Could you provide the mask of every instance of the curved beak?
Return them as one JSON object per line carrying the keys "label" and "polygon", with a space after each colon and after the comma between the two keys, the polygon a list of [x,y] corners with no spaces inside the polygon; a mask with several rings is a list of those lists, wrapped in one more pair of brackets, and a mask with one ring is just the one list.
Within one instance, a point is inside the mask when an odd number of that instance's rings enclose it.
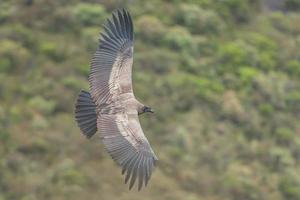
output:
{"label": "curved beak", "polygon": [[149,107],[144,111],[154,113],[154,111]]}

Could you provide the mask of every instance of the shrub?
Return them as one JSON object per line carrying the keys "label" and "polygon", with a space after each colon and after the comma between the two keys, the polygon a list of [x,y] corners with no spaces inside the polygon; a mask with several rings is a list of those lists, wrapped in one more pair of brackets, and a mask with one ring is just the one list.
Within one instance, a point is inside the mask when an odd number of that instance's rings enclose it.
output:
{"label": "shrub", "polygon": [[190,29],[192,33],[211,33],[215,34],[219,33],[223,30],[225,26],[223,22],[219,16],[218,17],[217,13],[211,10],[203,9],[197,6],[198,5],[188,4],[181,4],[178,11],[177,12],[177,21],[178,21],[189,28]]}
{"label": "shrub", "polygon": [[276,171],[283,171],[287,168],[293,166],[295,163],[295,161],[291,154],[291,152],[287,149],[279,147],[271,147],[269,151],[268,162],[269,160],[269,165],[271,168],[272,169]]}
{"label": "shrub", "polygon": [[221,83],[215,80],[211,80],[207,78],[192,75],[186,77],[186,81],[195,86],[197,90],[197,96],[198,94],[200,98],[201,97],[212,100],[219,95],[223,93],[224,89],[224,88]]}
{"label": "shrub", "polygon": [[163,49],[157,48],[155,49],[151,49],[144,53],[141,53],[137,52],[135,57],[137,65],[146,70],[147,71],[151,71],[155,72],[159,74],[164,74],[178,67],[179,59],[178,54],[177,54],[166,49]]}
{"label": "shrub", "polygon": [[10,116],[10,120],[15,123],[20,123],[25,117],[26,119],[26,114],[28,113],[24,113],[24,109],[23,111],[21,106],[12,106],[9,111]]}
{"label": "shrub", "polygon": [[232,18],[235,22],[242,23],[249,22],[252,17],[253,12],[254,8],[256,8],[259,3],[259,0],[254,0],[256,1],[250,0],[246,0],[242,1],[238,0],[222,0],[224,1],[219,1],[215,4],[218,8],[220,14],[227,18]]}
{"label": "shrub", "polygon": [[237,95],[234,91],[226,91],[223,96],[222,108],[222,112],[228,117],[236,121],[240,121],[245,119],[245,111]]}
{"label": "shrub", "polygon": [[88,76],[90,72],[90,66],[89,65],[85,65],[81,64],[83,65],[78,64],[74,66],[76,70],[78,70],[79,73],[83,75]]}
{"label": "shrub", "polygon": [[31,124],[32,128],[35,129],[39,130],[40,129],[45,129],[49,127],[49,123],[46,118],[38,114],[36,114],[35,116],[34,114]]}
{"label": "shrub", "polygon": [[244,66],[251,65],[251,61],[248,56],[247,51],[247,46],[244,42],[238,41],[234,42],[231,42],[220,45],[220,46],[217,52],[218,62],[219,60],[220,65],[221,65],[219,69],[222,73],[224,71],[229,72],[236,72],[239,66]]}
{"label": "shrub", "polygon": [[289,129],[291,128],[285,127],[280,127],[275,130],[275,137],[278,142],[284,144],[290,144],[288,143],[292,142],[293,138],[294,138],[294,134],[293,130]]}
{"label": "shrub", "polygon": [[291,174],[286,174],[280,179],[278,187],[280,191],[285,198],[289,200],[299,200],[300,198],[300,189],[299,191],[300,185],[300,181],[298,173],[295,173]]}
{"label": "shrub", "polygon": [[289,109],[291,111],[295,113],[299,112],[300,110],[300,106],[299,108],[300,102],[300,92],[298,90],[294,90],[290,92],[286,95],[285,99],[287,106]]}
{"label": "shrub", "polygon": [[[49,21],[48,26],[47,28],[51,31],[56,32],[60,31],[61,32],[65,32],[69,31],[75,33],[79,31],[78,24],[79,19],[73,16],[72,7],[65,7],[63,8],[55,8],[52,15],[51,14],[51,18]],[[79,12],[79,11],[80,10],[76,11]]]}
{"label": "shrub", "polygon": [[220,182],[222,186],[222,190],[226,190],[227,191],[224,193],[228,195],[228,199],[239,200],[243,199],[252,200],[257,200],[262,199],[262,191],[260,187],[258,186],[257,179],[253,178],[254,174],[251,168],[239,163],[233,163],[235,162],[231,163],[227,170],[223,173],[222,171],[223,175],[221,178]]}
{"label": "shrub", "polygon": [[82,87],[83,86],[82,81],[79,81],[78,78],[72,76],[68,76],[64,78],[63,81],[62,81],[65,86],[75,90],[76,92],[76,90],[80,90]]}
{"label": "shrub", "polygon": [[164,42],[171,48],[175,50],[186,50],[190,48],[193,44],[193,39],[189,32],[184,28],[179,26],[177,26],[169,29],[164,38]]}
{"label": "shrub", "polygon": [[273,69],[276,66],[278,58],[277,51],[278,53],[278,46],[275,42],[275,41],[266,36],[262,34],[256,33],[244,33],[246,34],[242,36],[245,37],[243,46],[248,56],[248,62],[252,64],[250,65],[266,71]]}
{"label": "shrub", "polygon": [[288,18],[291,24],[292,30],[292,34],[297,35],[299,35],[300,33],[300,26],[299,22],[300,20],[300,16],[299,12],[295,12],[297,13],[292,13],[288,15]]}
{"label": "shrub", "polygon": [[288,90],[289,86],[291,83],[284,74],[280,73],[273,73],[265,74],[259,73],[254,79],[253,83],[256,90],[261,96],[262,100],[266,101],[270,103],[276,108],[285,108],[286,106],[286,95],[288,94]]}
{"label": "shrub", "polygon": [[56,61],[59,62],[63,60],[65,56],[63,51],[62,51],[60,46],[57,43],[48,41],[40,44],[39,51],[43,54]]}
{"label": "shrub", "polygon": [[279,12],[275,12],[270,15],[270,19],[271,23],[273,26],[273,27],[282,32],[287,33],[291,33],[292,29],[292,26],[290,22],[283,13]]}
{"label": "shrub", "polygon": [[36,44],[38,40],[34,34],[32,34],[30,29],[21,24],[12,24],[8,26],[5,26],[1,31],[1,36],[8,39],[12,41],[18,42],[18,43],[22,44],[22,46],[27,48],[28,49],[33,50],[36,48]]}
{"label": "shrub", "polygon": [[295,11],[300,9],[300,0],[286,0],[285,3],[285,7],[289,10],[293,10]]}
{"label": "shrub", "polygon": [[18,151],[24,154],[31,155],[40,155],[42,156],[48,153],[50,148],[49,142],[48,144],[45,140],[38,138],[29,144],[22,144],[18,147]]}
{"label": "shrub", "polygon": [[87,50],[90,52],[94,52],[98,45],[99,35],[99,31],[102,31],[98,29],[100,28],[98,27],[88,27],[83,30],[82,31],[82,35],[83,41]]}
{"label": "shrub", "polygon": [[66,159],[62,161],[54,171],[54,173],[52,177],[52,182],[56,184],[65,185],[81,185],[85,183],[86,183],[86,176],[83,174],[76,168],[75,168],[73,160],[67,159]]}
{"label": "shrub", "polygon": [[270,51],[272,52],[277,50],[277,45],[274,40],[271,39],[271,38],[259,33],[251,33],[246,35],[246,41],[250,44],[254,46],[261,51]]}
{"label": "shrub", "polygon": [[0,59],[0,72],[8,72],[12,66],[11,60],[8,58],[3,57],[1,58]]}
{"label": "shrub", "polygon": [[4,130],[1,126],[0,135],[0,140],[4,142],[6,142],[11,138],[11,134],[7,131],[9,130]]}
{"label": "shrub", "polygon": [[268,103],[264,103],[259,105],[259,109],[262,114],[266,116],[269,116],[273,114],[275,110],[274,109],[272,105]]}
{"label": "shrub", "polygon": [[257,50],[256,54],[257,60],[256,66],[260,68],[265,70],[269,70],[275,67],[277,60],[277,53],[278,47],[276,43],[273,40],[266,36],[261,34],[255,33],[253,33],[248,36],[247,40],[249,44],[250,44]]}
{"label": "shrub", "polygon": [[76,5],[75,5],[73,9],[73,13],[75,18],[75,20],[79,21],[82,25],[87,26],[96,25],[100,25],[106,15],[105,10],[102,6],[98,4],[80,3]]}
{"label": "shrub", "polygon": [[276,62],[275,57],[271,54],[262,52],[262,53],[259,54],[259,64],[258,66],[262,69],[267,70],[271,70],[276,64]]}
{"label": "shrub", "polygon": [[287,64],[284,68],[290,75],[296,76],[300,76],[300,61],[298,60],[289,60]]}
{"label": "shrub", "polygon": [[136,24],[138,36],[141,36],[144,40],[146,42],[148,41],[152,43],[159,44],[160,44],[162,38],[166,31],[166,29],[159,19],[153,16],[145,15],[138,19]]}
{"label": "shrub", "polygon": [[0,51],[0,71],[5,72],[11,72],[17,69],[21,69],[27,65],[30,57],[30,53],[24,48],[19,44],[13,41],[9,40],[2,40],[0,43],[1,48]]}
{"label": "shrub", "polygon": [[2,2],[0,5],[0,24],[4,22],[9,19],[9,18],[13,13],[12,6],[9,5],[9,2]]}
{"label": "shrub", "polygon": [[[180,75],[169,75],[167,81],[167,85],[171,88],[170,92],[174,93],[173,98],[175,106],[178,110],[186,111],[195,105],[199,104],[204,101],[214,105],[220,101],[220,94],[222,94],[224,90],[223,86],[220,82],[203,77],[198,76],[185,73],[181,73]],[[182,101],[183,98],[186,101]]]}
{"label": "shrub", "polygon": [[40,112],[43,114],[49,114],[53,112],[56,105],[56,103],[52,100],[47,100],[40,96],[35,96],[29,100],[28,104],[31,108]]}
{"label": "shrub", "polygon": [[248,83],[252,82],[253,78],[258,74],[259,74],[259,71],[256,69],[252,67],[242,67],[238,69],[240,77],[240,78],[244,83]]}

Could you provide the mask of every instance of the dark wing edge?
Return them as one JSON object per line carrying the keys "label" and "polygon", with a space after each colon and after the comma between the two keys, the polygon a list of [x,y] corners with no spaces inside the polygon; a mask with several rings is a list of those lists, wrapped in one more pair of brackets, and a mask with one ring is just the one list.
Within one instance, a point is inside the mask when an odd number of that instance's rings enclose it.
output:
{"label": "dark wing edge", "polygon": [[[143,183],[146,187],[150,179],[154,168],[158,159],[154,153],[143,132],[140,126],[135,128],[130,128],[130,124],[122,125],[122,119],[118,119],[117,115],[104,115],[98,118],[98,125],[105,148],[111,156],[122,168],[122,174],[126,173],[125,180],[125,184],[129,182],[129,188],[130,190],[138,179],[138,190],[142,189]],[[136,138],[140,138],[137,140]]]}
{"label": "dark wing edge", "polygon": [[76,101],[75,108],[75,119],[82,133],[83,134],[88,138],[90,138],[96,133],[97,129],[97,121],[96,106],[93,102],[90,93],[86,91],[82,90],[79,94]]}
{"label": "dark wing edge", "polygon": [[114,65],[119,55],[122,55],[122,51],[126,50],[128,48],[133,46],[133,25],[131,17],[128,11],[124,10],[118,10],[112,14],[112,18],[107,20],[103,27],[105,32],[100,33],[99,46],[91,61],[91,68],[89,78],[90,86],[90,90],[95,104],[99,106],[99,105],[112,97],[112,95],[108,92],[115,86],[109,83],[109,79]]}
{"label": "dark wing edge", "polygon": [[112,19],[107,19],[106,23],[103,25],[104,31],[104,33],[100,33],[101,37],[100,38],[100,50],[101,48],[105,49],[105,47],[112,49],[120,50],[120,47],[122,47],[124,40],[133,42],[133,24],[132,19],[129,13],[129,12],[124,9],[122,11],[120,10],[115,11],[112,15]]}

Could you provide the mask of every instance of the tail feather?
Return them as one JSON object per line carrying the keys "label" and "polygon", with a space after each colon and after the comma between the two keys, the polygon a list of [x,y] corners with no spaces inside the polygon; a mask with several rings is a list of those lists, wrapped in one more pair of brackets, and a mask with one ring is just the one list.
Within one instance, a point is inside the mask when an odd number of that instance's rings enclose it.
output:
{"label": "tail feather", "polygon": [[75,118],[78,125],[84,135],[88,138],[90,138],[96,133],[97,129],[97,121],[96,106],[93,101],[89,92],[82,90],[79,95],[75,106]]}

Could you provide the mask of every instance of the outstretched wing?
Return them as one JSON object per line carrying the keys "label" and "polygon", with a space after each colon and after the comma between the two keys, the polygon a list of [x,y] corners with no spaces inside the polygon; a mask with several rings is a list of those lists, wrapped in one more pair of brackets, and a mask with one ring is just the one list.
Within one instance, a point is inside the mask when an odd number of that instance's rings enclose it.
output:
{"label": "outstretched wing", "polygon": [[129,13],[126,10],[118,11],[112,15],[112,19],[108,19],[105,25],[103,26],[105,30],[104,33],[101,33],[100,44],[91,62],[91,71],[89,76],[90,90],[93,100],[98,107],[105,103],[108,104],[113,101],[122,93],[132,93],[132,80],[133,44],[133,24]]}
{"label": "outstretched wing", "polygon": [[146,186],[151,176],[154,165],[156,160],[158,160],[151,147],[141,128],[137,114],[131,114],[117,113],[119,114],[111,115],[105,114],[98,117],[97,127],[100,131],[103,142],[106,149],[112,157],[118,164],[123,167],[122,174],[126,173],[125,184],[130,180],[129,188],[130,190],[138,178],[138,189],[140,190],[144,182],[145,186]]}

